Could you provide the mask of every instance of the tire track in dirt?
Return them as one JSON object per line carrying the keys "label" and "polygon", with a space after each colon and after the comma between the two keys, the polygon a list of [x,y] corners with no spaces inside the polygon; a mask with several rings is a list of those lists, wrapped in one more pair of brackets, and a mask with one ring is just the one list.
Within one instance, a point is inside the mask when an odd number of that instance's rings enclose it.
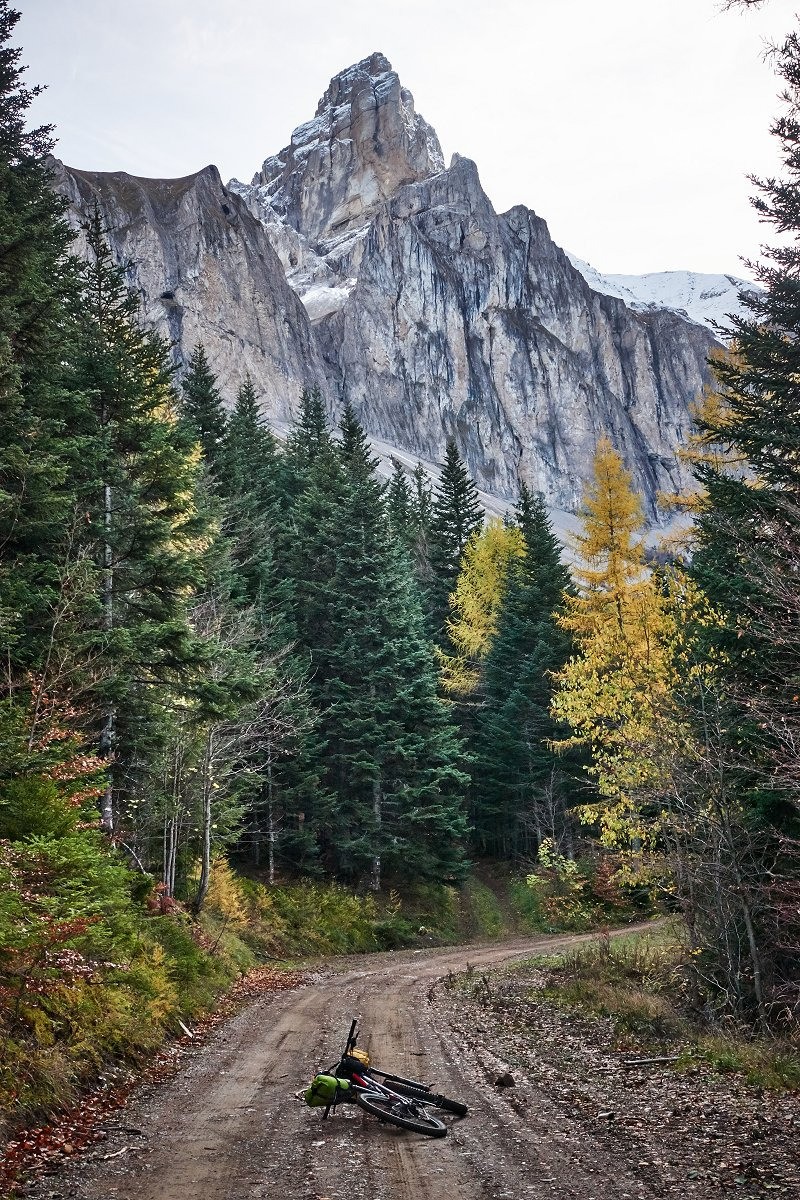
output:
{"label": "tire track in dirt", "polygon": [[[216,1032],[206,1046],[189,1053],[185,1067],[168,1083],[144,1088],[128,1106],[99,1154],[69,1163],[58,1178],[37,1181],[28,1194],[35,1200],[56,1196],[79,1200],[342,1200],[471,1200],[578,1197],[582,1200],[617,1197],[648,1198],[654,1194],[607,1162],[578,1121],[566,1131],[563,1114],[548,1109],[547,1097],[531,1085],[526,1105],[513,1104],[492,1086],[497,1063],[463,1035],[438,1026],[428,997],[435,982],[451,971],[492,966],[585,940],[590,934],[516,940],[504,944],[381,954],[329,964],[330,973],[296,990],[261,997]],[[337,1061],[351,1015],[362,1015],[365,1044],[378,1066],[431,1081],[440,1090],[470,1104],[470,1116],[461,1121],[446,1116],[451,1134],[445,1139],[430,1139],[383,1125],[349,1105],[325,1123],[296,1097],[316,1071]],[[147,1134],[141,1145],[130,1146],[123,1129],[134,1125]],[[580,1152],[585,1143],[589,1170],[580,1169]],[[550,1123],[558,1118],[563,1138],[557,1138]],[[605,1169],[614,1177],[597,1187]]]}

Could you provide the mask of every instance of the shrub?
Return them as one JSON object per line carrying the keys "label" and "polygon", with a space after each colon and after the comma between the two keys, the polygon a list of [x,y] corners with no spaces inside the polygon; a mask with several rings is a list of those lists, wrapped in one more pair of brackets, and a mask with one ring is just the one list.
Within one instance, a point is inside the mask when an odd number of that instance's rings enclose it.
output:
{"label": "shrub", "polygon": [[79,814],[77,808],[66,801],[56,784],[51,779],[33,775],[0,781],[0,837],[15,842],[34,836],[62,837],[75,829]]}

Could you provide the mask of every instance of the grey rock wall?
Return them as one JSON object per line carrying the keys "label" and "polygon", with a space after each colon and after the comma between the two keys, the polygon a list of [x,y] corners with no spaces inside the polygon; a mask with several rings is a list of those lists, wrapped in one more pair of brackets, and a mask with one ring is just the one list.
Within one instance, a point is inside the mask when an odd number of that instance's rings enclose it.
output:
{"label": "grey rock wall", "polygon": [[593,292],[549,235],[545,222],[523,207],[498,217],[481,188],[475,164],[457,157],[450,169],[428,180],[402,188],[374,220],[366,241],[357,284],[340,311],[317,325],[330,379],[353,405],[369,432],[434,460],[441,457],[447,436],[455,437],[480,487],[501,497],[514,498],[518,477],[544,493],[550,504],[572,511],[579,503],[598,436],[606,432],[624,456],[652,510],[657,490],[674,490],[689,482],[674,455],[688,432],[687,402],[698,394],[707,376],[706,358],[715,341],[709,331],[665,310],[637,314],[620,300]]}
{"label": "grey rock wall", "polygon": [[133,260],[131,282],[142,291],[144,317],[173,341],[178,364],[202,341],[229,400],[249,371],[265,415],[279,425],[289,420],[302,386],[323,382],[333,414],[348,400],[373,438],[431,462],[441,459],[447,437],[454,437],[481,489],[512,501],[520,478],[543,492],[552,507],[574,511],[579,504],[597,439],[605,432],[623,454],[653,518],[658,490],[676,490],[690,482],[675,453],[689,431],[689,408],[708,379],[707,354],[716,343],[709,329],[658,305],[639,309],[593,288],[551,239],[544,221],[523,206],[499,216],[483,192],[474,163],[456,156],[446,170],[435,133],[414,110],[413,99],[383,56],[376,53],[333,78],[312,121],[296,129],[287,148],[266,161],[250,186],[233,181],[225,188],[213,166],[180,180],[148,180],[62,168],[58,186],[69,196],[75,225],[98,202],[119,261]]}
{"label": "grey rock wall", "polygon": [[202,341],[225,394],[232,401],[247,372],[253,377],[266,413],[289,420],[302,390],[323,376],[323,366],[301,301],[285,279],[283,268],[262,225],[250,214],[240,197],[226,189],[213,165],[183,179],[151,181],[121,173],[89,173],[57,164],[56,184],[71,202],[67,217],[79,234],[76,250],[87,253],[80,226],[97,203],[117,262],[130,265],[129,283],[142,294],[142,318],[172,343],[176,364],[181,367],[197,343]]}

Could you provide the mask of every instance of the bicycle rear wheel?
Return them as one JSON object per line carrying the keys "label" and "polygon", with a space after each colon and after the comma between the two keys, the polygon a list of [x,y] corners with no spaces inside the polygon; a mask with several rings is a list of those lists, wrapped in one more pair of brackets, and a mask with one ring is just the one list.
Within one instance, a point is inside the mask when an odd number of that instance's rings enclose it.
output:
{"label": "bicycle rear wheel", "polygon": [[392,1081],[391,1088],[400,1094],[452,1113],[460,1117],[466,1116],[468,1112],[468,1106],[439,1094],[413,1087],[409,1084],[397,1081]]}
{"label": "bicycle rear wheel", "polygon": [[380,1092],[363,1092],[355,1091],[356,1103],[367,1112],[384,1122],[432,1137],[442,1137],[447,1135],[447,1126],[437,1118],[424,1112],[422,1105],[405,1103],[398,1098],[387,1096]]}

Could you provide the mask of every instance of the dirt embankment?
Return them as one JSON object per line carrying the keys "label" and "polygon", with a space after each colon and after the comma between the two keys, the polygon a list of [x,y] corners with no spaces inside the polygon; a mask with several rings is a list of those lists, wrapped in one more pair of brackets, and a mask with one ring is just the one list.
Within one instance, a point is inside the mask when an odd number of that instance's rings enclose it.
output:
{"label": "dirt embankment", "polygon": [[[677,1169],[656,1167],[658,1129],[618,1137],[609,1118],[599,1116],[601,1097],[571,1096],[570,1071],[574,1069],[575,1046],[566,1054],[562,1070],[549,1061],[559,1046],[549,1046],[546,1059],[519,1053],[505,1035],[497,1042],[476,1007],[459,1008],[436,982],[470,964],[481,969],[578,941],[583,937],[521,939],[501,945],[368,956],[311,979],[303,988],[258,999],[217,1031],[205,1046],[188,1052],[183,1070],[165,1085],[144,1088],[108,1125],[108,1139],[88,1155],[31,1185],[31,1200],[369,1200],[642,1200],[680,1194],[666,1177]],[[361,1013],[365,1043],[378,1065],[433,1082],[444,1092],[468,1102],[471,1114],[464,1120],[451,1119],[448,1138],[434,1140],[392,1129],[348,1106],[325,1122],[295,1097],[317,1069],[336,1061],[351,1013]],[[641,1105],[641,1095],[616,1092],[614,1106]],[[510,1067],[517,1085],[502,1090],[494,1085],[499,1074]],[[738,1196],[763,1194],[745,1189]]]}

